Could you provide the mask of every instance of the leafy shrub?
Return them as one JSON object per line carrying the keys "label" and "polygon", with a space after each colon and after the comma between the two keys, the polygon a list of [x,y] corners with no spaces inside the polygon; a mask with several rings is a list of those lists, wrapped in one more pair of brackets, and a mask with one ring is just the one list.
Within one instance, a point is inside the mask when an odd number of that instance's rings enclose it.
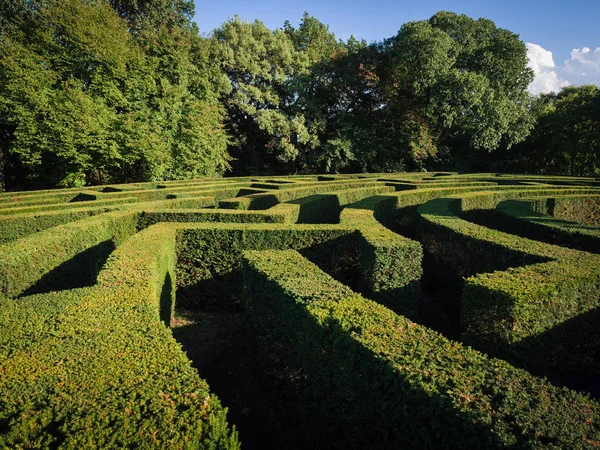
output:
{"label": "leafy shrub", "polygon": [[307,446],[326,448],[520,448],[591,448],[600,437],[598,404],[580,394],[556,388],[543,379],[537,378],[500,360],[491,359],[392,312],[384,307],[354,294],[293,251],[245,252],[244,273],[249,311],[259,332],[263,332],[265,349],[278,367],[287,367],[295,374],[293,382],[288,381],[283,396],[284,410],[298,425],[297,433]]}

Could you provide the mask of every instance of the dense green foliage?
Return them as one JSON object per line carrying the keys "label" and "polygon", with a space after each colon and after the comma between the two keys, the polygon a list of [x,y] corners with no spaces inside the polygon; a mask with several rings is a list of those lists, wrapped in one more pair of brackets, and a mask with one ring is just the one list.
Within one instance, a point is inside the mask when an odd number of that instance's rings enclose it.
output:
{"label": "dense green foliage", "polygon": [[600,90],[596,86],[569,87],[560,92],[532,98],[526,91],[534,73],[527,66],[526,47],[516,34],[496,26],[492,21],[441,11],[429,19],[402,24],[396,36],[370,44],[352,37],[342,42],[323,23],[306,12],[297,26],[286,21],[280,29],[270,30],[260,21],[249,23],[236,17],[228,20],[208,36],[201,36],[194,20],[193,0],[5,0],[0,6],[0,187],[7,190],[183,179],[204,176],[326,172],[383,172],[448,168],[455,170],[524,170],[532,172],[598,176]]}
{"label": "dense green foliage", "polygon": [[[140,11],[130,7],[138,2],[114,2],[122,14],[135,23],[132,28],[104,1],[50,0],[35,7],[24,1],[14,7],[23,11],[0,32],[0,116],[2,163],[8,186],[76,186],[101,183],[189,178],[201,175],[220,175],[228,168],[227,137],[222,125],[224,110],[217,101],[222,84],[219,74],[210,62],[209,45],[187,21],[179,26],[169,26],[161,11],[152,11],[149,3],[139,3]],[[173,2],[164,2],[163,9],[169,7]]]}
{"label": "dense green foliage", "polygon": [[[467,203],[469,194],[464,194],[461,200],[449,198],[432,200],[419,207],[421,240],[426,251],[435,261],[441,271],[466,279],[461,298],[461,323],[464,341],[491,354],[500,356],[540,374],[548,375],[554,370],[564,371],[569,367],[589,358],[589,349],[582,345],[581,335],[565,332],[558,334],[551,332],[572,319],[578,318],[579,333],[596,329],[595,315],[590,315],[586,321],[579,319],[600,306],[600,258],[596,255],[555,246],[486,228],[460,218],[455,212],[460,207],[458,202]],[[489,199],[478,203],[488,204],[499,194],[473,193],[472,197]],[[587,343],[595,349],[600,343],[596,337]]]}
{"label": "dense green foliage", "polygon": [[[401,447],[424,448],[586,448],[598,440],[598,404],[583,396],[555,388],[546,381],[514,368],[502,361],[488,358],[353,293],[295,252],[245,252],[244,272],[248,309],[259,329],[266,332],[265,348],[276,363],[296,369],[294,396],[286,400],[286,412],[292,416],[306,447],[387,449]],[[307,276],[312,283],[304,283]]]}
{"label": "dense green foliage", "polygon": [[[22,293],[49,272],[84,251],[107,242],[113,242],[115,246],[130,236],[134,234],[136,230],[137,218],[134,212],[126,211],[109,213],[62,225],[0,246],[0,293],[6,296],[16,296]],[[61,276],[68,279],[74,275],[68,268]],[[41,241],[45,252],[39,251]]]}
{"label": "dense green foliage", "polygon": [[536,126],[526,141],[518,147],[515,155],[504,155],[516,163],[511,167],[519,171],[527,170],[536,173],[600,176],[600,87],[591,85],[579,86],[581,87],[569,86],[564,88],[558,93],[543,94],[536,98],[532,108],[538,118]]}
{"label": "dense green foliage", "polygon": [[[509,200],[498,204],[497,208],[492,210],[476,211],[466,215],[469,220],[482,224],[488,227],[557,245],[600,254],[600,231],[597,227],[587,226],[580,223],[551,218],[544,214],[535,211],[537,203],[546,204],[550,199],[543,198],[538,200],[527,200],[523,201]],[[579,199],[600,200],[598,197],[576,197]],[[561,200],[560,196],[551,200]]]}
{"label": "dense green foliage", "polygon": [[225,417],[226,411],[208,389],[161,320],[168,322],[174,296],[175,232],[173,228],[157,226],[136,235],[126,242],[110,256],[94,287],[68,290],[22,298],[0,300],[0,365],[3,375],[0,380],[0,446],[4,448],[34,448],[53,449],[108,448],[239,449],[236,432],[228,429]]}
{"label": "dense green foliage", "polygon": [[591,196],[585,197],[580,197],[575,196],[571,197],[562,197],[554,199],[549,199],[548,210],[541,212],[547,213],[559,219],[577,222],[590,226],[600,227],[600,198]]}
{"label": "dense green foliage", "polygon": [[[599,402],[563,387],[563,376],[600,374],[597,324],[600,317],[600,255],[565,247],[591,247],[578,235],[597,235],[599,184],[597,179],[441,172],[182,180],[0,194],[0,374],[0,448],[239,448],[236,433],[218,399],[211,394],[207,382],[218,392],[219,377],[201,380],[170,330],[176,298],[180,308],[198,308],[209,317],[228,311],[253,323],[246,337],[266,353],[252,355],[258,370],[251,376],[239,375],[242,383],[264,383],[270,390],[266,400],[285,424],[284,434],[300,448],[594,448],[600,440]],[[431,320],[431,302],[438,301],[440,321],[452,297],[432,297],[431,283],[451,279],[462,287],[455,298],[457,335],[450,340],[427,327],[447,333],[442,324]],[[521,237],[530,226],[565,232],[563,247]],[[511,235],[482,225],[496,213],[512,219]],[[233,368],[203,359],[193,360],[202,374]],[[239,424],[243,443],[246,430],[233,413],[230,421]],[[216,343],[195,335],[203,349]],[[536,238],[555,236],[538,228]],[[533,375],[549,375],[549,381]]]}

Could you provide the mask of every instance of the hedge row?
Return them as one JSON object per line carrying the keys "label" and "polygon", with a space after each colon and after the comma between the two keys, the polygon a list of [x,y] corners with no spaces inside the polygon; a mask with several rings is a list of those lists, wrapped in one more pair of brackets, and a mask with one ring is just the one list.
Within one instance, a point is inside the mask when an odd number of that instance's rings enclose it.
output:
{"label": "hedge row", "polygon": [[223,297],[241,298],[238,272],[240,268],[242,251],[248,249],[302,249],[307,256],[344,281],[353,284],[359,289],[391,307],[396,311],[409,317],[416,317],[420,278],[422,274],[421,262],[422,250],[419,243],[392,233],[379,224],[370,213],[363,217],[350,220],[346,215],[340,226],[328,225],[279,226],[267,225],[186,224],[185,229],[181,229],[178,239],[178,277],[179,287],[189,302],[197,298],[208,303],[219,302]]}
{"label": "hedge row", "polygon": [[362,199],[394,191],[394,187],[379,185],[374,186],[346,189],[334,192],[323,194],[316,194],[287,202],[288,208],[292,207],[297,209],[296,215],[298,223],[339,223],[341,208],[349,204],[354,203]]}
{"label": "hedge row", "polygon": [[600,229],[557,219],[535,212],[535,204],[541,202],[546,203],[546,199],[525,201],[509,200],[499,203],[496,209],[485,211],[476,211],[465,216],[469,220],[499,230],[519,235],[531,239],[538,240],[552,244],[589,252],[600,253]]}
{"label": "hedge row", "polygon": [[266,209],[281,203],[313,195],[341,191],[347,189],[351,189],[380,186],[382,185],[373,179],[357,180],[350,179],[330,182],[322,182],[317,184],[305,186],[283,189],[264,194],[256,194],[233,199],[226,199],[219,202],[219,207],[227,209],[250,209],[255,210]]}
{"label": "hedge row", "polygon": [[467,211],[481,209],[493,209],[502,201],[511,199],[518,199],[536,196],[571,195],[575,194],[580,195],[598,194],[600,190],[594,188],[582,187],[571,187],[567,188],[560,186],[532,186],[515,188],[498,191],[492,194],[485,192],[477,192],[467,193],[461,196],[460,201],[460,207],[462,211]]}
{"label": "hedge row", "polygon": [[96,193],[93,194],[89,193],[80,192],[74,193],[66,193],[37,196],[30,196],[15,200],[9,198],[0,200],[0,211],[7,209],[19,207],[40,205],[50,205],[60,203],[72,203],[84,201],[94,200],[98,199]]}
{"label": "hedge row", "polygon": [[239,449],[236,431],[227,428],[226,411],[209,390],[160,318],[161,304],[168,309],[163,311],[163,319],[169,316],[168,302],[172,300],[175,250],[175,233],[172,227],[159,225],[135,235],[113,253],[98,278],[98,286],[27,297],[17,300],[0,300],[0,444],[1,448],[32,448],[55,449],[108,448]]}
{"label": "hedge row", "polygon": [[106,212],[124,209],[139,211],[154,210],[163,211],[168,215],[167,210],[191,208],[206,208],[214,205],[214,199],[210,197],[190,197],[188,198],[163,200],[150,202],[143,202],[132,204],[114,204],[110,206],[104,206],[62,210],[56,210],[0,217],[0,244],[4,244],[55,226],[72,222]]}
{"label": "hedge row", "polygon": [[155,210],[149,209],[145,209],[141,215],[139,221],[139,228],[144,228],[157,223],[164,222],[217,222],[240,223],[291,223],[293,217],[289,217],[284,213],[279,213],[268,210],[262,211],[228,210],[229,209],[208,209],[204,210],[196,209],[178,208],[177,210],[171,211],[159,209]]}
{"label": "hedge row", "polygon": [[548,373],[553,370],[563,370],[571,364],[582,364],[589,359],[589,347],[600,349],[600,338],[597,334],[584,348],[577,335],[569,334],[569,323],[577,322],[582,333],[597,328],[593,315],[585,315],[600,306],[600,256],[534,241],[487,228],[461,219],[456,214],[460,199],[445,198],[430,201],[418,208],[421,219],[421,241],[425,249],[440,265],[440,271],[450,272],[459,277],[466,277],[461,300],[461,323],[463,340],[479,349],[525,366],[536,373]]}
{"label": "hedge row", "polygon": [[548,208],[547,213],[552,216],[559,219],[575,222],[590,226],[600,227],[600,196],[595,196],[589,195],[584,197],[577,196],[553,198],[548,199]]}
{"label": "hedge row", "polygon": [[64,203],[59,203],[47,205],[34,205],[4,209],[0,209],[0,216],[10,216],[24,214],[54,211],[62,211],[70,209],[78,209],[84,207],[108,207],[134,203],[138,200],[134,197],[126,197],[120,199],[92,200],[80,202]]}
{"label": "hedge row", "polygon": [[[0,294],[9,297],[18,296],[37,283],[44,282],[43,277],[53,272],[49,278],[58,278],[76,280],[79,275],[78,271],[89,269],[88,265],[95,263],[98,258],[98,253],[107,255],[113,248],[135,233],[139,213],[128,211],[115,211],[54,227],[9,243],[0,245]],[[92,250],[90,257],[78,262],[82,267],[63,266],[69,261],[88,250]]]}
{"label": "hedge row", "polygon": [[374,214],[375,206],[385,201],[385,197],[374,197],[353,204],[343,210],[340,216],[340,224],[355,227],[361,236],[359,243],[359,251],[361,266],[360,272],[361,278],[360,291],[366,295],[391,308],[397,313],[413,319],[417,317],[417,304],[420,288],[420,280],[423,272],[422,267],[423,251],[421,245],[417,242],[392,232],[379,223]]}
{"label": "hedge row", "polygon": [[5,205],[18,204],[22,204],[26,205],[38,202],[43,203],[52,203],[76,201],[78,197],[90,195],[94,196],[99,195],[99,188],[88,187],[84,189],[80,188],[69,188],[57,190],[58,189],[39,191],[34,191],[12,192],[0,193],[0,204],[3,208]]}
{"label": "hedge row", "polygon": [[250,183],[214,183],[202,185],[189,185],[178,187],[170,187],[167,189],[148,189],[102,194],[102,198],[113,199],[118,199],[128,197],[134,197],[139,201],[149,201],[162,200],[172,198],[181,198],[189,196],[209,196],[220,199],[238,195],[240,190],[249,188]]}
{"label": "hedge row", "polygon": [[481,181],[443,180],[439,181],[421,180],[406,180],[400,181],[386,180],[386,184],[395,187],[397,191],[420,189],[426,189],[440,187],[478,187],[485,186],[489,187],[499,184],[495,182]]}
{"label": "hedge row", "polygon": [[[356,239],[348,236],[356,234],[352,228],[335,225],[297,225],[253,224],[190,223],[180,226],[177,238],[177,287],[182,307],[196,306],[198,302],[207,307],[217,303],[221,307],[239,307],[242,300],[241,270],[242,254],[244,250],[279,249],[293,248],[307,250],[312,247],[313,257],[319,259],[321,254],[325,254],[324,263],[330,265],[328,269],[335,270],[331,265],[337,264],[331,249],[338,249],[334,242],[343,239]],[[232,301],[230,305],[223,304],[228,299]],[[341,258],[343,254],[336,254]]]}
{"label": "hedge row", "polygon": [[137,189],[119,189],[108,186],[103,187],[103,191],[84,191],[55,193],[57,191],[39,194],[31,193],[19,196],[0,198],[0,214],[14,214],[29,211],[46,211],[50,209],[58,209],[66,207],[81,207],[81,202],[87,202],[101,204],[156,201],[177,198],[182,198],[204,196],[210,196],[220,199],[238,195],[240,191],[246,189],[250,186],[250,182],[240,183],[221,182],[216,184],[214,180],[210,183],[192,184],[172,187],[168,189],[142,187]]}
{"label": "hedge row", "polygon": [[375,216],[379,222],[383,223],[395,232],[401,234],[411,237],[416,235],[417,216],[416,211],[416,207],[427,201],[444,196],[471,192],[472,191],[484,191],[514,189],[514,187],[502,186],[489,186],[464,187],[433,187],[411,190],[405,190],[388,194],[384,196],[375,196],[361,200],[347,207],[342,214],[343,215],[353,209],[373,211]]}
{"label": "hedge row", "polygon": [[0,244],[4,244],[21,238],[56,226],[75,221],[106,212],[110,211],[112,208],[101,207],[99,208],[82,208],[65,212],[59,211],[54,211],[50,213],[44,213],[24,214],[13,217],[6,217],[0,218]]}
{"label": "hedge row", "polygon": [[553,386],[543,379],[537,378],[500,360],[493,359],[445,338],[433,331],[395,314],[385,307],[354,294],[321,271],[294,251],[245,252],[244,275],[249,312],[262,336],[264,347],[273,365],[294,374],[293,380],[276,380],[285,386],[281,396],[282,410],[298,427],[297,434],[307,448],[365,448],[378,449],[401,448],[539,448],[572,449],[595,448],[600,440],[600,406],[583,395]]}
{"label": "hedge row", "polygon": [[[406,190],[393,193],[378,199],[367,200],[357,203],[356,208],[371,209],[375,211],[375,217],[393,231],[412,238],[417,236],[418,215],[416,211],[418,206],[430,200],[442,197],[460,194],[464,196],[481,192],[498,192],[503,200],[502,192],[512,192],[516,189],[514,185],[497,185],[499,186],[445,187],[431,187],[414,190]],[[534,196],[538,192],[549,189],[554,193],[553,189],[546,186],[534,186],[520,187],[519,190],[530,192],[529,197]],[[562,187],[557,189],[562,192]]]}

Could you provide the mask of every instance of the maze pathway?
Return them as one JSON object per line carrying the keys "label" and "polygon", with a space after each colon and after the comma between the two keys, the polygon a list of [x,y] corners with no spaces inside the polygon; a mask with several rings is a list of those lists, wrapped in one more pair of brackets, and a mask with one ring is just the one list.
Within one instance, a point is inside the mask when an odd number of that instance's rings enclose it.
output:
{"label": "maze pathway", "polygon": [[[228,420],[227,410],[189,360],[170,329],[178,307],[233,302],[250,322],[267,378],[281,382],[273,407],[293,429],[288,434],[298,448],[596,448],[600,446],[600,403],[584,391],[595,393],[593,383],[576,392],[568,381],[575,373],[600,378],[600,340],[597,333],[600,301],[599,208],[600,180],[591,178],[545,177],[491,174],[456,174],[446,172],[209,179],[0,194],[0,448],[240,448],[245,439]],[[444,321],[451,323],[456,335],[446,332]]]}

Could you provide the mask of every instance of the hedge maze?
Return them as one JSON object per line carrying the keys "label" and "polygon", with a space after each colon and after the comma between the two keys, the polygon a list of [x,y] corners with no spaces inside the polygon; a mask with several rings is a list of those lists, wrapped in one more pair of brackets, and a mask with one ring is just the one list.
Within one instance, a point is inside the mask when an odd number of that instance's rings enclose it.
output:
{"label": "hedge maze", "polygon": [[248,335],[264,370],[259,379],[272,389],[271,406],[286,426],[287,447],[319,449],[338,448],[527,448],[581,449],[600,447],[600,334],[600,179],[490,174],[382,174],[206,179],[0,194],[0,448],[102,448],[239,449],[245,437],[228,418],[227,409],[194,367],[170,328],[180,308],[188,310],[225,307],[241,311],[253,330]]}

